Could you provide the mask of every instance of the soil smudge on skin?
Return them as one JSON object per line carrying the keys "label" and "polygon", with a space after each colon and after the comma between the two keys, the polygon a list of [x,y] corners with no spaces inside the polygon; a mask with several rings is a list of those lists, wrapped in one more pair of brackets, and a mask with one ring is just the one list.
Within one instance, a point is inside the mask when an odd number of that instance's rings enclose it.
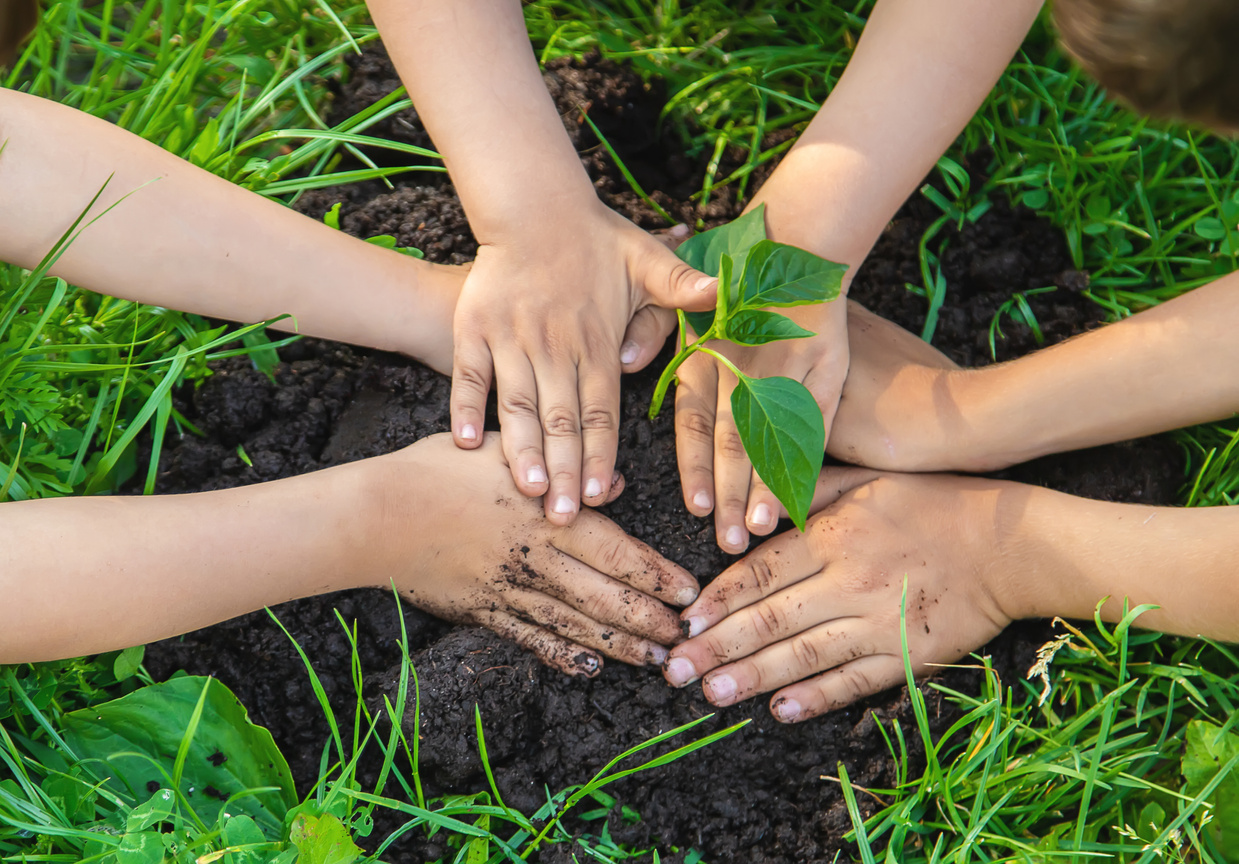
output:
{"label": "soil smudge on skin", "polygon": [[[811,722],[785,726],[771,717],[766,696],[718,710],[703,700],[700,684],[674,691],[656,670],[609,662],[599,675],[594,656],[583,651],[563,658],[575,678],[544,668],[531,654],[481,628],[448,625],[407,606],[404,612],[421,689],[422,774],[429,796],[485,789],[472,715],[478,704],[498,785],[508,804],[529,813],[545,802],[544,791],[583,782],[614,755],[661,732],[713,713],[693,734],[703,735],[748,718],[750,727],[679,762],[625,780],[609,790],[643,817],[632,825],[613,812],[609,832],[619,842],[697,848],[717,864],[789,864],[855,854],[842,837],[852,827],[837,783],[826,782],[842,760],[856,786],[890,787],[896,772],[878,724],[901,723],[913,767],[925,758],[906,691],[893,690]],[[207,381],[177,394],[176,408],[206,435],[167,443],[158,484],[161,493],[217,489],[285,477],[394,450],[448,427],[448,379],[397,356],[307,339],[284,349],[272,382],[241,357],[220,361]],[[1099,325],[1100,310],[1078,292],[1088,278],[1072,270],[1061,234],[1026,210],[1010,208],[996,196],[990,212],[950,236],[942,267],[949,286],[933,343],[963,365],[989,362],[989,321],[1013,291],[1055,285],[1056,291],[1027,297],[1049,343]],[[699,187],[704,166],[655,133],[661,97],[632,74],[592,57],[582,64],[553,64],[546,77],[585,166],[604,200],[648,229],[663,223],[629,188],[580,116],[584,108],[663,208],[688,223],[702,216],[708,227],[739,215],[740,203],[719,189],[702,215],[688,198]],[[269,727],[289,760],[301,794],[310,788],[329,732],[299,657],[263,612],[150,646],[146,666],[159,679],[180,669],[216,676],[234,690],[255,721]],[[705,581],[736,560],[715,546],[712,520],[693,517],[682,505],[671,409],[652,422],[644,415],[665,356],[624,383],[618,467],[628,481],[625,493],[602,511],[630,533]],[[391,594],[367,589],[296,601],[273,610],[307,653],[343,726],[352,723],[350,645],[332,610],[357,623],[358,650],[370,697],[397,696],[400,626]],[[387,232],[438,262],[466,262],[477,249],[454,191],[440,174],[416,173],[400,177],[394,192],[376,183],[307,192],[296,206],[317,219],[339,201],[343,229],[362,236]],[[1163,438],[1045,458],[1002,475],[1096,498],[1171,505],[1183,478],[1180,452]],[[938,211],[918,194],[897,215],[854,282],[852,298],[919,333],[927,303],[904,286],[921,282],[917,244]],[[396,87],[396,76],[380,47],[367,47],[336,102],[343,112],[353,112]],[[1047,633],[1044,623],[1016,624],[985,649],[1004,683],[1021,679]],[[431,860],[449,852],[439,840],[407,835],[387,853],[392,860]],[[370,131],[426,147],[431,144],[412,111],[396,115]],[[1028,327],[1004,320],[999,360],[1037,348]],[[960,715],[936,691],[925,689],[931,725],[940,734]],[[951,669],[938,678],[960,690],[978,690],[979,672]],[[509,566],[515,582],[529,550],[517,538]],[[720,176],[741,163],[744,155],[727,152]],[[547,850],[539,861],[565,861],[559,850]],[[874,812],[875,802],[861,797],[862,816]],[[235,454],[239,444],[251,458],[248,465]]]}

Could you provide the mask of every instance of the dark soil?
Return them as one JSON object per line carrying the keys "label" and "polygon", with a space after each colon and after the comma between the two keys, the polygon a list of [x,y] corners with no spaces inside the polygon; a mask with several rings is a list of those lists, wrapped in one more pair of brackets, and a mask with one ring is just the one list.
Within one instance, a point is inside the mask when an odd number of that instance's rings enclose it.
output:
{"label": "dark soil", "polygon": [[[481,705],[490,757],[507,804],[532,813],[551,791],[585,780],[617,752],[714,710],[695,687],[671,691],[657,673],[612,662],[595,680],[569,679],[542,668],[526,653],[483,630],[449,626],[406,607],[413,660],[421,680],[421,764],[429,795],[485,789],[473,731],[473,705]],[[894,690],[816,721],[788,728],[772,720],[762,699],[721,711],[696,731],[705,733],[748,718],[754,722],[738,734],[679,762],[623,781],[610,791],[643,816],[634,826],[612,814],[611,833],[618,839],[670,848],[699,849],[712,862],[799,862],[825,860],[850,846],[840,838],[851,826],[835,778],[842,760],[853,782],[870,788],[892,786],[895,768],[876,723],[900,722],[915,761],[922,756],[906,691]],[[273,383],[241,359],[225,360],[197,390],[182,392],[178,408],[207,435],[175,441],[164,457],[161,492],[213,489],[279,478],[393,450],[448,427],[447,379],[402,358],[308,340],[285,349]],[[1029,299],[1049,343],[1097,325],[1100,310],[1079,293],[1088,278],[1072,270],[1060,234],[1030,213],[998,203],[976,223],[949,235],[943,265],[949,287],[934,343],[963,364],[988,362],[986,335],[994,312],[1016,290],[1056,285],[1058,290]],[[632,193],[579,115],[585,109],[660,203],[679,218],[713,224],[738,214],[740,204],[719,193],[707,213],[698,213],[687,197],[700,185],[703,167],[653,131],[660,96],[624,70],[593,59],[574,65],[556,64],[545,77],[602,198],[644,226],[660,227],[660,219]],[[149,647],[147,667],[160,678],[182,669],[221,678],[272,733],[290,761],[301,793],[311,788],[328,730],[299,659],[286,638],[262,612]],[[605,512],[625,529],[706,581],[732,561],[714,545],[712,525],[682,509],[670,412],[651,422],[645,418],[653,372],[626,381],[619,465],[627,478],[627,492]],[[343,723],[351,721],[350,645],[332,610],[356,625],[369,696],[394,695],[399,660],[397,602],[382,591],[359,591],[287,603],[274,611],[308,654]],[[340,200],[344,229],[363,236],[385,232],[443,262],[467,261],[476,249],[453,189],[439,174],[406,174],[393,192],[377,185],[308,193],[297,206],[316,218]],[[1177,448],[1162,438],[1048,458],[1009,471],[1008,476],[1092,498],[1174,504],[1184,469]],[[852,288],[852,297],[919,333],[926,303],[904,287],[921,282],[916,245],[937,210],[916,195],[892,223]],[[341,111],[352,111],[390,91],[397,79],[380,50],[354,61],[353,76],[337,96]],[[1047,627],[1034,623],[1015,626],[985,649],[1008,685],[1023,676]],[[999,360],[1037,347],[1028,327],[1004,320]],[[388,120],[382,134],[428,147],[416,115],[409,111]],[[388,853],[388,860],[431,860],[448,850],[412,836]],[[941,732],[959,715],[954,706],[927,688],[933,726]],[[952,687],[977,691],[979,675],[957,670],[943,677]],[[571,860],[559,851],[547,851],[542,861]],[[871,813],[875,803],[862,795],[860,808]],[[242,444],[253,466],[235,455]]]}

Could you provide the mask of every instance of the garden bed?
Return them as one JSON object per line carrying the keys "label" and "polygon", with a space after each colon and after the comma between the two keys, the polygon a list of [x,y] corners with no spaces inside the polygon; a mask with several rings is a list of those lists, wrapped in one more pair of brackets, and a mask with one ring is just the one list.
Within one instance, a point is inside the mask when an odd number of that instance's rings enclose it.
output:
{"label": "garden bed", "polygon": [[[530,656],[484,630],[450,626],[406,607],[412,655],[421,683],[421,767],[429,796],[485,788],[473,730],[473,705],[480,705],[498,785],[509,805],[529,813],[545,801],[545,792],[583,781],[619,751],[713,710],[696,686],[672,691],[657,672],[610,662],[596,679],[568,679],[539,666]],[[829,860],[851,826],[836,778],[840,760],[857,786],[883,788],[895,783],[895,765],[876,721],[903,722],[913,762],[920,746],[906,692],[892,691],[815,721],[788,727],[773,721],[762,698],[719,711],[697,731],[712,731],[751,717],[751,726],[681,761],[629,779],[610,790],[643,818],[633,825],[613,813],[610,831],[618,839],[682,850],[697,849],[711,862],[785,862]],[[199,389],[182,393],[178,408],[207,435],[173,441],[162,456],[160,493],[222,488],[284,477],[391,451],[448,428],[448,379],[401,357],[306,339],[285,349],[273,382],[242,358],[224,361]],[[941,263],[949,287],[933,343],[962,364],[977,365],[990,361],[989,332],[994,315],[1013,292],[1054,285],[1057,290],[1027,298],[1049,343],[1096,326],[1102,311],[1080,293],[1088,278],[1073,270],[1059,232],[1023,209],[1011,210],[998,196],[989,212],[952,235]],[[606,201],[647,229],[666,223],[634,193],[579,116],[585,109],[645,189],[674,217],[711,226],[739,215],[735,197],[717,189],[704,213],[690,199],[706,167],[657,134],[659,95],[623,69],[591,60],[548,70],[548,82],[595,185]],[[296,651],[265,614],[259,613],[148,647],[147,666],[157,678],[181,669],[222,679],[273,734],[292,766],[301,794],[317,774],[327,727]],[[706,581],[735,559],[716,548],[711,521],[690,516],[681,503],[670,410],[652,422],[644,415],[660,362],[625,382],[619,460],[628,491],[604,512],[620,526]],[[361,236],[388,233],[437,261],[461,264],[477,251],[458,200],[441,175],[413,173],[391,190],[376,183],[307,193],[296,206],[316,219],[341,200],[341,228]],[[351,648],[332,610],[356,625],[370,696],[393,695],[400,629],[393,598],[382,591],[358,591],[288,603],[274,610],[307,653],[338,711],[352,705]],[[1160,438],[1043,459],[1005,472],[1005,476],[1090,497],[1153,504],[1174,504],[1184,475],[1179,448]],[[939,211],[919,194],[904,206],[851,288],[853,299],[919,333],[927,303],[905,286],[921,282],[917,243]],[[396,76],[379,49],[368,49],[336,99],[342,112],[353,113],[397,86]],[[1049,629],[1034,623],[1015,626],[985,649],[1007,685],[1022,678]],[[999,360],[1036,348],[1030,328],[1004,318]],[[405,111],[375,133],[423,145],[428,142],[413,111]],[[385,856],[390,860],[432,860],[448,850],[411,836]],[[952,704],[927,688],[932,723],[941,732],[960,714]],[[980,672],[954,669],[940,678],[959,690],[979,689]],[[862,794],[859,809],[872,813],[876,802]]]}

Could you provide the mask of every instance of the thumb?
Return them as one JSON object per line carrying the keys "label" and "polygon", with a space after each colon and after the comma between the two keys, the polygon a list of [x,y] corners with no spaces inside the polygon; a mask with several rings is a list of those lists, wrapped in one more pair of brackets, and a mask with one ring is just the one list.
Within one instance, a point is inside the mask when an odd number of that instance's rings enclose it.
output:
{"label": "thumb", "polygon": [[705,311],[713,308],[716,302],[717,278],[709,276],[691,267],[655,239],[646,235],[649,242],[644,251],[644,259],[640,274],[640,281],[650,302],[668,309],[683,309],[687,311]]}
{"label": "thumb", "polygon": [[658,354],[664,345],[669,334],[675,329],[677,322],[676,314],[673,310],[655,306],[645,306],[638,310],[629,323],[621,347],[620,356],[623,372],[630,373],[638,371],[650,363]]}

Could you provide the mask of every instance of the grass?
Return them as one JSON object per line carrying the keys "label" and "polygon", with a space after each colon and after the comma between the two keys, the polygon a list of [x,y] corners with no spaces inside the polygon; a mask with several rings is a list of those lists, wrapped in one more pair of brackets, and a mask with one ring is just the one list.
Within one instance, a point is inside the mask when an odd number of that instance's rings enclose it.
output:
{"label": "grass", "polygon": [[[427,799],[420,780],[417,747],[419,696],[401,616],[402,659],[394,705],[386,696],[378,714],[368,708],[354,629],[339,621],[352,647],[355,697],[351,727],[342,728],[311,663],[297,646],[330,729],[316,781],[303,797],[296,794],[286,760],[264,728],[253,726],[230,691],[214,679],[183,676],[151,687],[140,668],[140,650],[116,655],[111,664],[76,661],[4,669],[0,682],[0,860],[124,864],[240,862],[244,864],[380,860],[410,832],[440,837],[456,861],[520,863],[544,845],[568,844],[598,862],[621,862],[658,853],[615,845],[605,830],[599,836],[565,827],[565,818],[582,802],[596,807],[580,815],[586,826],[617,803],[602,790],[617,780],[680,759],[738,730],[744,722],[682,744],[676,741],[713,714],[665,732],[619,754],[584,784],[552,793],[536,812],[525,815],[504,804],[487,757],[482,717],[476,712],[476,739],[489,790]],[[383,837],[373,837],[376,814],[397,825]],[[378,770],[360,771],[363,756],[374,752]],[[102,701],[117,689],[129,691],[113,701]]]}
{"label": "grass", "polygon": [[[1239,796],[1233,727],[1239,700],[1239,660],[1225,646],[1131,630],[1136,610],[1121,625],[1067,629],[1044,657],[1044,680],[1002,682],[983,660],[981,694],[949,693],[967,712],[948,734],[933,740],[921,699],[914,703],[928,758],[923,770],[911,764],[901,728],[887,733],[901,781],[891,790],[858,790],[839,772],[863,861],[1222,860],[1235,854],[1223,804]],[[408,105],[401,92],[330,128],[323,113],[325,83],[355,44],[375,38],[361,5],[343,0],[274,0],[185,4],[170,0],[48,3],[46,20],[3,84],[66,102],[113,121],[234,182],[287,202],[306,189],[398,173],[366,161],[361,145],[417,150],[366,138],[368,125]],[[936,266],[953,224],[980,217],[1000,196],[1041,213],[1061,229],[1075,265],[1091,274],[1088,296],[1116,320],[1235,270],[1239,150],[1229,141],[1178,125],[1146,122],[1115,105],[1057,51],[1044,21],[921,192],[943,213],[921,244],[926,339],[949,290]],[[112,490],[136,474],[152,484],[163,434],[191,428],[174,411],[171,388],[207,375],[210,358],[248,350],[260,364],[272,356],[261,330],[221,330],[196,317],[92,295],[41,274],[5,268],[0,278],[0,499]],[[808,120],[847,63],[871,3],[809,4],[795,1],[543,0],[524,7],[535,45],[544,60],[597,50],[663,82],[669,96],[662,127],[711,168],[695,198],[751,195],[750,174],[790,146],[787,134]],[[0,856],[77,861],[85,848],[80,826],[101,818],[123,829],[143,801],[121,801],[68,766],[50,771],[61,717],[145,684],[133,652],[103,658],[7,670],[0,686],[0,725],[6,732]],[[430,806],[415,770],[418,739],[381,728],[358,696],[351,730],[333,726],[321,781],[300,805],[309,818],[335,817],[353,838],[377,807],[399,810],[413,826],[457,830],[458,861],[486,861],[535,838],[533,818],[506,809],[495,789]],[[1239,496],[1239,431],[1232,420],[1179,433],[1191,466],[1183,501],[1192,506],[1233,504]],[[137,815],[182,836],[205,856],[223,852],[224,827],[177,812]],[[356,755],[365,744],[383,750],[382,781],[366,790],[356,787]],[[995,341],[1008,326],[1038,326],[1023,295],[1014,294],[989,331]],[[608,809],[616,803],[595,785],[555,798]],[[47,819],[60,833],[41,836],[13,825],[18,802],[24,818]],[[604,832],[590,847],[616,861],[634,851],[612,848]],[[884,802],[875,816],[862,818],[857,791]],[[146,431],[156,446],[141,466],[134,440]],[[294,842],[288,834],[262,836],[274,853]],[[983,160],[983,178],[961,170]],[[23,770],[48,784],[22,785]],[[553,826],[547,840],[570,839]],[[386,706],[397,717],[410,706]]]}
{"label": "grass", "polygon": [[[376,37],[360,5],[302,0],[177,3],[65,0],[47,5],[45,17],[3,84],[68,104],[115,123],[216,174],[265,195],[289,200],[308,188],[390,176],[413,168],[376,168],[358,147],[366,145],[418,156],[435,156],[424,149],[368,137],[365,128],[410,104],[400,91],[330,128],[321,113],[329,74],[338,74],[344,53]],[[153,489],[163,440],[168,432],[195,431],[173,407],[174,388],[210,375],[208,363],[232,353],[250,353],[261,368],[274,362],[274,351],[261,328],[226,329],[213,326],[200,317],[96,295],[47,276],[45,265],[30,273],[2,265],[0,279],[0,500],[115,490],[143,471],[145,491]],[[144,465],[138,465],[138,436],[147,431],[154,445]],[[336,170],[347,153],[367,167]]]}

